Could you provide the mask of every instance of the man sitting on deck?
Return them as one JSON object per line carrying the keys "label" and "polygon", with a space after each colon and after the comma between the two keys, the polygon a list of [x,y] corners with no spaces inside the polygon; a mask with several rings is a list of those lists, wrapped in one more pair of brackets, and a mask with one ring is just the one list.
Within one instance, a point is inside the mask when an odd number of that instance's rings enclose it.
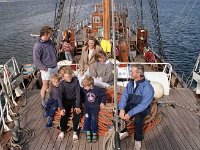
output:
{"label": "man sitting on deck", "polygon": [[146,116],[150,113],[150,105],[153,99],[154,94],[154,90],[149,81],[144,78],[144,68],[142,65],[138,64],[136,65],[132,65],[131,68],[131,79],[127,85],[124,91],[118,106],[120,111],[120,115],[119,113],[120,118],[126,121],[130,120],[131,117],[134,117],[135,133],[134,137],[135,141],[134,149],[136,150],[140,150],[141,148],[141,142],[143,139],[143,130],[144,120]]}

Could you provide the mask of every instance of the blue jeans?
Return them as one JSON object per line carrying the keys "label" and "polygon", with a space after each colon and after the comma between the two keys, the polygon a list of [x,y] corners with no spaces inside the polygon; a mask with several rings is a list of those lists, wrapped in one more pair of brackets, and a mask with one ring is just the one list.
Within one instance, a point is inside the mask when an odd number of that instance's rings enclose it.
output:
{"label": "blue jeans", "polygon": [[93,107],[85,107],[85,111],[84,122],[84,130],[87,131],[92,131],[92,133],[97,133],[98,129],[98,120],[99,108]]}
{"label": "blue jeans", "polygon": [[54,117],[55,111],[57,110],[58,106],[58,100],[50,99],[46,102],[45,109],[45,110],[49,117],[52,117],[50,118]]}
{"label": "blue jeans", "polygon": [[72,56],[70,51],[66,51],[65,54],[65,56],[66,60],[71,61],[72,61]]}

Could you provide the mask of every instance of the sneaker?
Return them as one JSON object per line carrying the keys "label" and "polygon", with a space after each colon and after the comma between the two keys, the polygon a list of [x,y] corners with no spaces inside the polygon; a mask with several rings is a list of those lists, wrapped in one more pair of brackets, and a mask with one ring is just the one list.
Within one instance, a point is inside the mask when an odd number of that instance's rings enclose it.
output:
{"label": "sneaker", "polygon": [[127,131],[125,132],[119,133],[120,139],[121,140],[125,138],[129,135]]}
{"label": "sneaker", "polygon": [[73,142],[77,142],[78,141],[78,137],[77,132],[73,132]]}
{"label": "sneaker", "polygon": [[141,150],[141,141],[136,141],[135,139],[134,150]]}
{"label": "sneaker", "polygon": [[65,134],[64,132],[60,132],[58,136],[58,140],[62,140],[64,138]]}

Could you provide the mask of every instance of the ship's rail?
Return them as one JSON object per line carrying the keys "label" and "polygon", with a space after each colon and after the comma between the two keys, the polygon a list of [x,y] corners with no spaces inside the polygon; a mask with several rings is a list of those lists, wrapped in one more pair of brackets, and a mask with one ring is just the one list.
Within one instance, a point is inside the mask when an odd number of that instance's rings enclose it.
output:
{"label": "ship's rail", "polygon": [[[26,88],[23,81],[23,73],[22,75],[19,69],[18,65],[15,58],[13,56],[11,59],[6,62],[3,66],[4,70],[4,83],[6,87],[6,91],[10,98],[11,98],[12,102],[16,107],[17,105],[16,101],[15,103],[15,98],[21,96],[22,92],[19,87],[21,83],[22,83],[22,84],[25,90]],[[14,91],[16,92],[13,92]]]}
{"label": "ship's rail", "polygon": [[23,93],[21,89],[20,90],[21,83],[25,89],[25,86],[23,80],[23,76],[20,72],[18,65],[15,58],[13,56],[12,58],[5,63],[6,64],[1,65],[0,72],[0,136],[4,133],[2,132],[6,132],[10,130],[6,123],[8,123],[13,121],[10,116],[14,115],[13,111],[12,111],[11,107],[17,107],[17,104],[15,100],[16,97],[20,97],[22,94]]}
{"label": "ship's rail", "polygon": [[[132,64],[141,64],[145,66],[143,67],[147,67],[149,68],[148,71],[145,71],[145,76],[148,80],[153,81],[159,82],[163,87],[164,89],[164,95],[169,95],[170,86],[173,69],[172,70],[172,65],[168,63],[154,63],[136,62],[117,62],[116,66],[117,70],[117,85],[119,85],[125,87],[127,84],[130,77],[130,68]],[[60,67],[65,66],[70,66],[75,73],[75,75],[78,75],[79,64],[61,64],[57,65]],[[152,67],[153,68],[157,67],[160,66],[159,68],[162,68],[162,70],[153,71]],[[110,61],[113,62],[113,60]]]}

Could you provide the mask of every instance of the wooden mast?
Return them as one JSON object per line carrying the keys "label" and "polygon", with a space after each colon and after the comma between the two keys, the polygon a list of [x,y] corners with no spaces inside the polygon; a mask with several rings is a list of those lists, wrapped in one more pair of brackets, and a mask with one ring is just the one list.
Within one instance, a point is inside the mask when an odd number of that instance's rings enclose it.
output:
{"label": "wooden mast", "polygon": [[111,34],[110,35],[111,20],[111,1],[109,0],[103,0],[103,25],[104,29],[103,34],[103,39],[106,40],[110,40],[110,36]]}

